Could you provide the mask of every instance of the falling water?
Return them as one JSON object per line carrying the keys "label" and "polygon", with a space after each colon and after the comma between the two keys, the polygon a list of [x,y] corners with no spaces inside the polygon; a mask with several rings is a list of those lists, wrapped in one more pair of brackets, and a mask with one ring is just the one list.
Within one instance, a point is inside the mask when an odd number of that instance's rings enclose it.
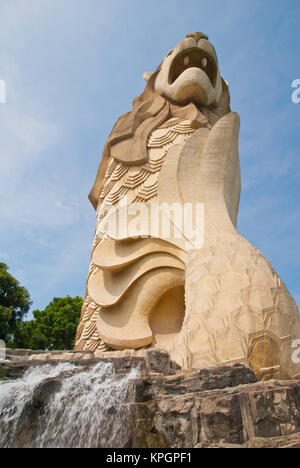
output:
{"label": "falling water", "polygon": [[37,366],[26,371],[22,379],[8,382],[0,382],[0,448],[9,447],[36,447],[51,448],[76,447],[80,448],[89,447],[105,447],[109,448],[122,447],[126,444],[129,435],[131,416],[130,394],[131,384],[139,375],[138,370],[133,369],[126,375],[116,374],[111,363],[99,363],[89,368],[83,370],[67,363],[62,363],[55,366],[49,365]]}

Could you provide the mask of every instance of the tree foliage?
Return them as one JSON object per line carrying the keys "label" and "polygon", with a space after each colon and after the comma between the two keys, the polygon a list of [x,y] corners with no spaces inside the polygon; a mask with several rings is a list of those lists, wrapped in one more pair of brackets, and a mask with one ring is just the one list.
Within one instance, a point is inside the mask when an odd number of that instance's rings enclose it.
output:
{"label": "tree foliage", "polygon": [[6,342],[10,342],[18,326],[18,323],[22,320],[29,310],[31,303],[30,296],[26,288],[21,286],[17,280],[8,271],[8,266],[4,263],[0,263],[0,338]]}
{"label": "tree foliage", "polygon": [[40,349],[57,350],[72,349],[74,345],[76,330],[79,323],[81,309],[83,301],[81,297],[78,296],[74,298],[68,296],[63,298],[54,298],[44,310],[35,310],[33,313],[35,320],[19,323],[15,336],[14,343],[15,347],[26,348],[35,350]]}

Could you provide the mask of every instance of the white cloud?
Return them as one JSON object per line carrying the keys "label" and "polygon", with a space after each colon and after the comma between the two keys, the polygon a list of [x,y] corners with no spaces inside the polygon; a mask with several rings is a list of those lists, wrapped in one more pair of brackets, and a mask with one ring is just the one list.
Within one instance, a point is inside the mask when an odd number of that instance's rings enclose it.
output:
{"label": "white cloud", "polygon": [[0,162],[1,166],[0,177],[1,216],[2,226],[14,219],[15,223],[23,219],[32,220],[30,213],[31,209],[35,209],[34,218],[40,220],[43,206],[51,210],[51,204],[48,193],[46,199],[42,196],[44,185],[41,180],[42,172],[37,173],[37,168],[43,164],[43,159],[48,157],[49,151],[54,149],[61,136],[61,130],[47,115],[47,110],[41,111],[34,102],[24,104],[24,99],[18,99],[17,95],[22,95],[22,88],[15,89],[11,79],[9,88],[14,90],[12,95],[16,96],[0,108]]}
{"label": "white cloud", "polygon": [[30,109],[25,113],[17,106],[7,104],[1,108],[0,122],[1,152],[1,168],[0,181],[1,187],[5,186],[8,175],[13,177],[20,174],[24,169],[29,169],[32,163],[43,156],[42,153],[57,142],[59,138],[59,130],[55,124],[47,120],[45,116],[43,120],[40,117],[30,113]]}

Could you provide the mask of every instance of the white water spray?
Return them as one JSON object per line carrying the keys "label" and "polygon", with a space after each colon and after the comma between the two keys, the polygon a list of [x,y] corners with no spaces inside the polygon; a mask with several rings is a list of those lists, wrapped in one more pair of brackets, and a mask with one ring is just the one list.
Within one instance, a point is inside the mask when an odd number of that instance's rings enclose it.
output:
{"label": "white water spray", "polygon": [[99,363],[87,369],[83,370],[67,363],[62,363],[55,366],[51,365],[37,366],[26,371],[22,379],[8,382],[0,382],[0,448],[7,447],[39,447],[43,448],[66,447],[90,448],[99,447],[115,448],[124,446],[127,441],[130,429],[131,419],[130,391],[133,380],[139,376],[138,370],[133,369],[127,374],[117,375],[111,363]]}

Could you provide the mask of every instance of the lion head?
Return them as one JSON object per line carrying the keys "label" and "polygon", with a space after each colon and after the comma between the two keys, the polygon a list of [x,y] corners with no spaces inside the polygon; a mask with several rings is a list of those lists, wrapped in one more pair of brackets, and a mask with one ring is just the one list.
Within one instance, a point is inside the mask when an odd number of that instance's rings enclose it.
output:
{"label": "lion head", "polygon": [[199,105],[210,106],[217,106],[220,100],[222,93],[222,83],[215,49],[205,34],[198,32],[188,34],[186,38],[177,44],[175,48],[167,54],[155,79],[154,89],[156,93],[179,105],[195,102]]}
{"label": "lion head", "polygon": [[147,142],[150,134],[169,118],[174,117],[190,120],[195,128],[208,126],[212,127],[222,116],[230,112],[230,98],[227,84],[221,77],[215,50],[205,34],[199,32],[190,33],[167,55],[154,73],[145,73],[144,77],[147,83],[144,92],[133,100],[132,110],[119,118],[114,127],[105,145],[94,185],[89,195],[89,199],[96,209],[107,166],[111,157],[125,164],[143,164],[147,162]]}

